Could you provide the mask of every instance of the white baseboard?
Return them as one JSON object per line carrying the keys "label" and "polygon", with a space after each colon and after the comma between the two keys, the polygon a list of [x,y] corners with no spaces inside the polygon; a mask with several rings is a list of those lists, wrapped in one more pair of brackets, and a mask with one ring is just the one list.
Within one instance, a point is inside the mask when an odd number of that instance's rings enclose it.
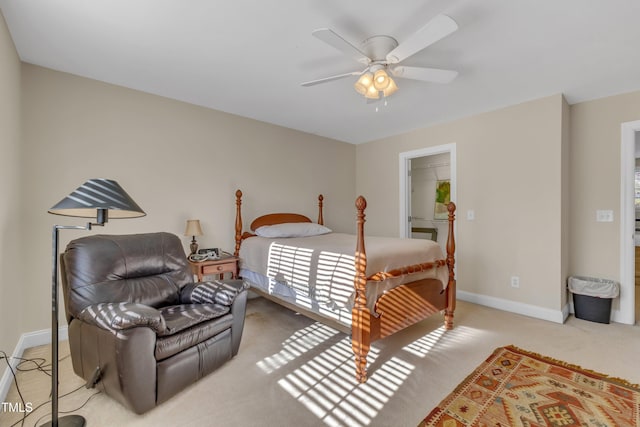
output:
{"label": "white baseboard", "polygon": [[[9,361],[11,367],[15,372],[16,366],[20,363],[20,359],[28,348],[34,347],[42,345],[46,345],[51,343],[51,329],[25,333],[21,335]],[[10,369],[5,367],[4,372],[0,380],[0,402],[3,402],[6,397],[13,382],[13,376]],[[59,340],[68,340],[68,332],[67,325],[63,327],[59,328]]]}
{"label": "white baseboard", "polygon": [[557,323],[564,323],[569,314],[569,306],[565,305],[561,310],[555,310],[509,300],[488,296],[457,290],[456,295],[459,300],[465,301],[497,309]]}

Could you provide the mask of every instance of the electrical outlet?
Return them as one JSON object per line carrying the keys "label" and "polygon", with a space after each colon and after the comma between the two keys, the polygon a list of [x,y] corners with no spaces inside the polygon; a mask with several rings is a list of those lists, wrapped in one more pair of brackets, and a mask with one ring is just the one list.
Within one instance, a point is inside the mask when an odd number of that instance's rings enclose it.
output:
{"label": "electrical outlet", "polygon": [[515,288],[519,288],[520,286],[520,278],[517,276],[512,276],[510,281],[511,283],[511,287]]}

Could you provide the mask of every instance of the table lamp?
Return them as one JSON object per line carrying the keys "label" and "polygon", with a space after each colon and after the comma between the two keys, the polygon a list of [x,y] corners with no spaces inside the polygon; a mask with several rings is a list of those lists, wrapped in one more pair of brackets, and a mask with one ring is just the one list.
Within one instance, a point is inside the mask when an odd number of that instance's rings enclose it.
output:
{"label": "table lamp", "polygon": [[192,239],[190,245],[191,254],[195,254],[198,248],[198,246],[195,236],[202,236],[203,234],[200,223],[200,221],[196,219],[197,220],[187,220],[186,228],[184,235],[187,236],[192,236]]}
{"label": "table lamp", "polygon": [[65,198],[49,209],[49,213],[58,215],[87,218],[95,218],[95,223],[88,222],[85,226],[76,226],[54,225],[52,238],[53,242],[52,273],[52,363],[51,373],[52,387],[51,397],[52,407],[52,420],[43,426],[62,427],[80,427],[86,424],[85,418],[79,415],[68,415],[58,419],[58,278],[59,274],[58,263],[58,237],[60,229],[70,229],[91,230],[92,226],[103,226],[109,219],[130,218],[145,216],[145,212],[136,204],[116,181],[105,179],[90,179]]}

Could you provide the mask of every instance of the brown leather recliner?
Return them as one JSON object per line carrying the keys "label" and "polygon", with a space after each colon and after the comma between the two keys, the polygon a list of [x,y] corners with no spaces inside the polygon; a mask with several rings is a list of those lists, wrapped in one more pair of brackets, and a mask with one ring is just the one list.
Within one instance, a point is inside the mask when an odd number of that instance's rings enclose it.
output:
{"label": "brown leather recliner", "polygon": [[139,414],[149,410],[199,379],[213,371],[237,354],[243,330],[248,287],[240,280],[232,280],[195,283],[179,238],[168,232],[130,235],[95,235],[72,240],[61,257],[61,272],[73,369],[76,374]]}

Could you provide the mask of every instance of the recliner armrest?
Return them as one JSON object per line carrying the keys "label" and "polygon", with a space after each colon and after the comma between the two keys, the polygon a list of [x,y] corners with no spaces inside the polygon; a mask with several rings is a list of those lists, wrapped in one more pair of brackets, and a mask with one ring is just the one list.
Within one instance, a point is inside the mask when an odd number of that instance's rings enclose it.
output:
{"label": "recliner armrest", "polygon": [[193,283],[184,287],[181,292],[181,301],[184,305],[185,303],[198,304],[219,304],[227,306],[231,306],[234,302],[237,296],[242,292],[248,289],[249,286],[242,280],[227,280],[225,281],[215,280],[213,281]]}
{"label": "recliner armrest", "polygon": [[143,304],[135,303],[124,303],[101,303],[88,306],[79,313],[78,319],[82,321],[110,331],[118,331],[138,327],[147,327],[152,329],[157,333],[161,333],[165,331],[166,325],[164,320],[159,311],[152,307]]}

